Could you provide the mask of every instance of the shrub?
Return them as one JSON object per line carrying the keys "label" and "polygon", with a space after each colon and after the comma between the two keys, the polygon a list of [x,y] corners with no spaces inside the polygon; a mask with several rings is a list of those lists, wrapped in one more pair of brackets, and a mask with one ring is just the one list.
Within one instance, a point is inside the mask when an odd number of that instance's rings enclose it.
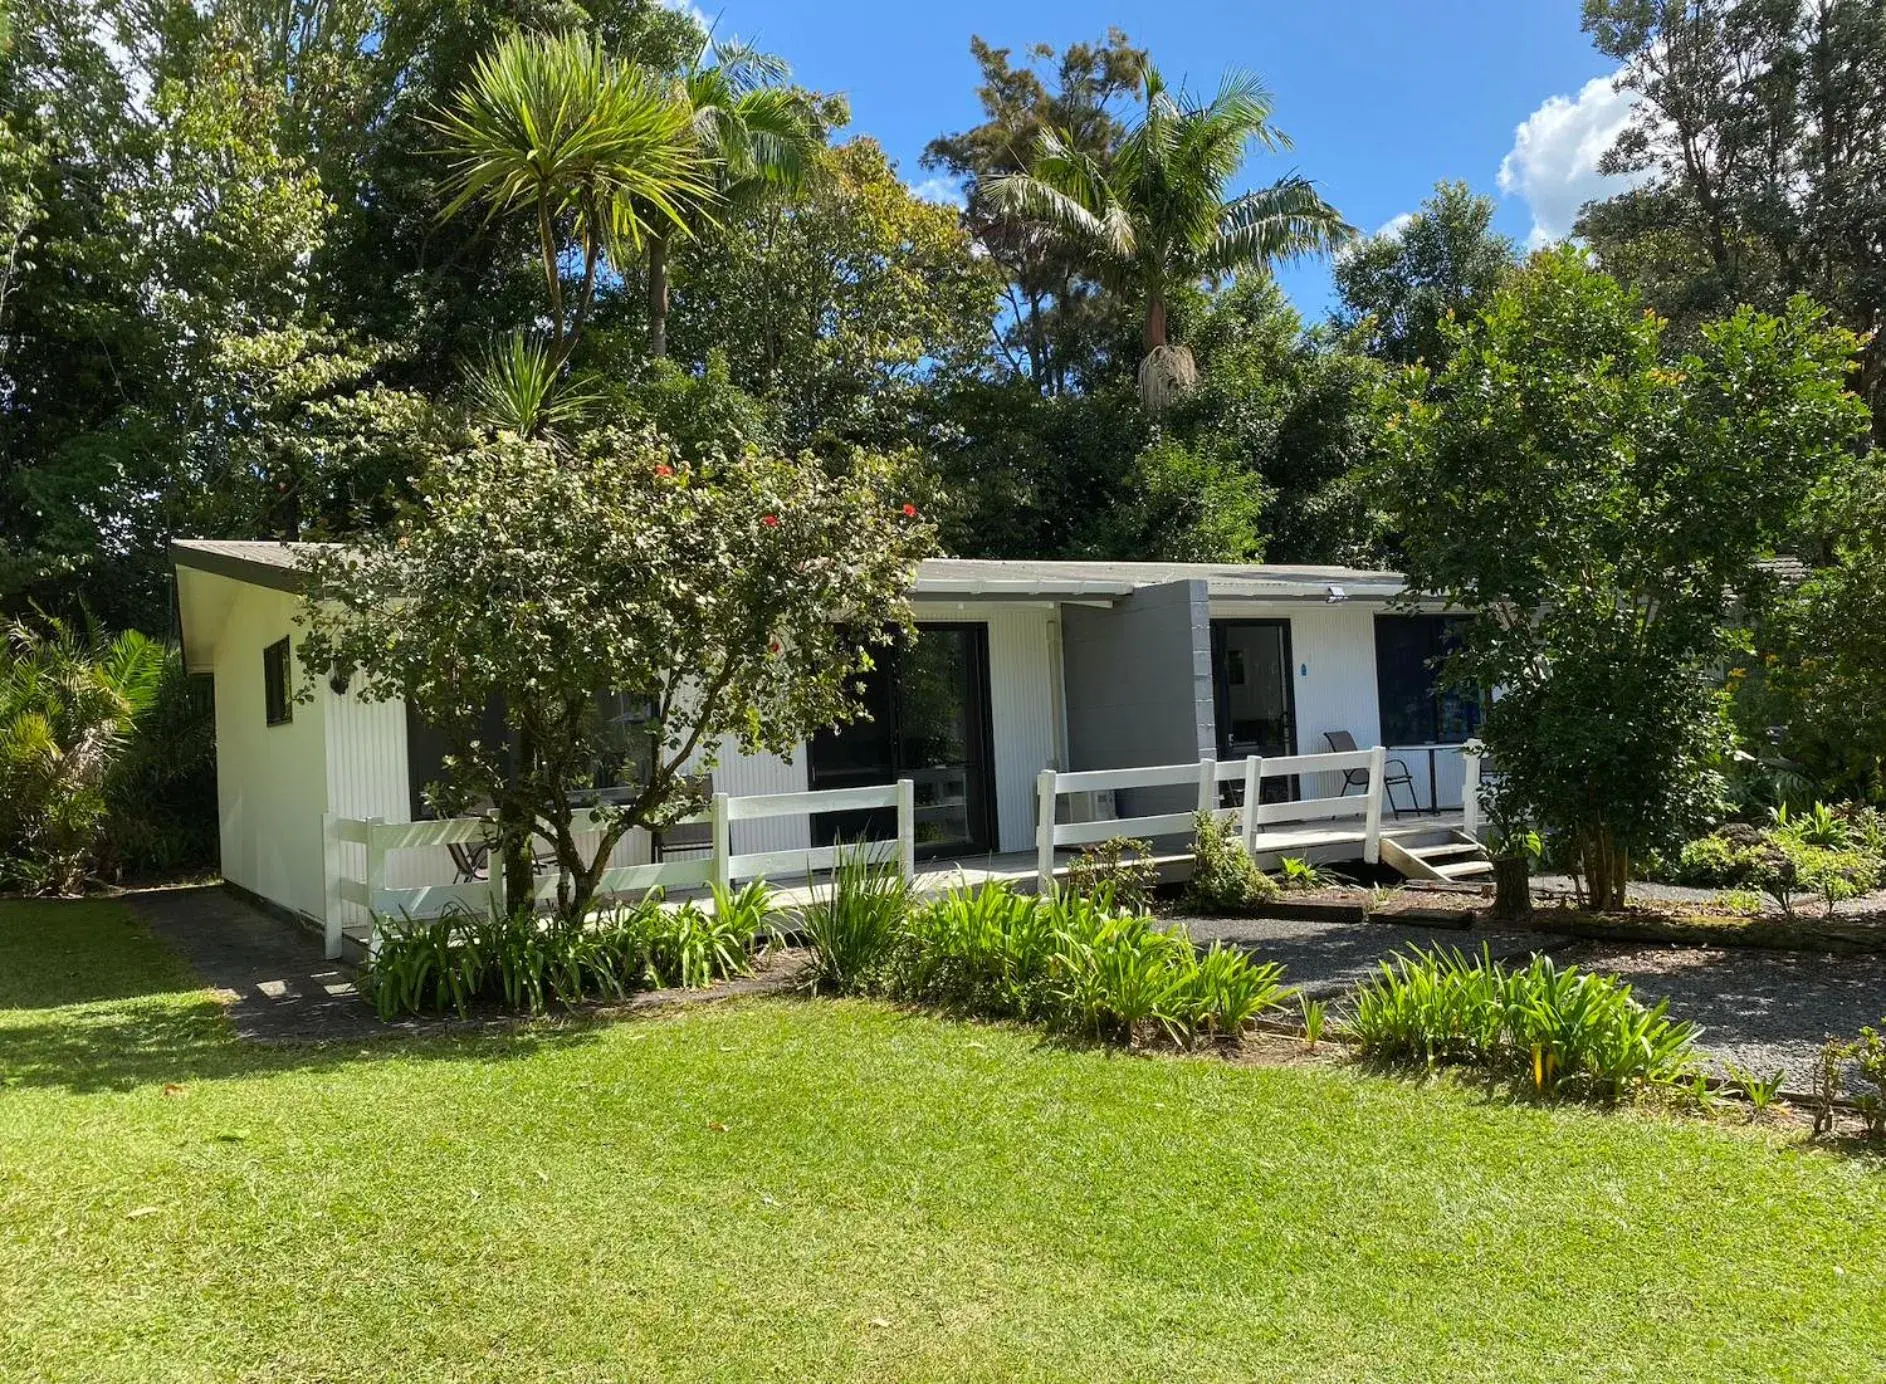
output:
{"label": "shrub", "polygon": [[454,1011],[463,1017],[476,1000],[534,1015],[551,1006],[620,998],[634,990],[669,985],[696,987],[750,970],[750,951],[755,939],[770,932],[771,897],[764,885],[755,884],[736,894],[716,890],[716,908],[710,915],[691,902],[667,908],[658,889],[634,904],[604,910],[582,924],[535,914],[476,913],[457,909],[430,920],[381,921],[376,950],[363,970],[363,989],[383,1018]]}
{"label": "shrub", "polygon": [[1467,1063],[1528,1078],[1535,1090],[1548,1095],[1574,1091],[1613,1097],[1632,1087],[1677,1083],[1693,1069],[1691,1050],[1698,1028],[1669,1019],[1665,1002],[1649,1008],[1636,1001],[1628,984],[1536,956],[1524,971],[1508,971],[1484,953],[1477,959],[1438,950],[1398,957],[1356,993],[1350,1025],[1364,1052],[1384,1058]]}
{"label": "shrub", "polygon": [[1151,858],[1153,849],[1150,842],[1138,839],[1115,837],[1081,851],[1069,867],[1068,888],[1078,894],[1092,896],[1107,895],[1123,910],[1135,913],[1151,911],[1158,879],[1158,868]]}
{"label": "shrub", "polygon": [[1061,1028],[1127,1042],[1156,1029],[1177,1040],[1237,1036],[1260,1013],[1288,999],[1281,966],[1254,962],[1240,950],[1215,946],[1202,954],[1181,929],[1162,929],[1148,916],[1121,911],[1105,888],[1097,896],[1065,889],[1039,897],[1020,895],[1006,885],[995,883],[957,890],[912,909],[867,979],[848,983],[854,990],[879,986],[902,999],[944,1004],[995,1017],[1043,1020]]}
{"label": "shrub", "polygon": [[[1044,901],[1019,894],[1006,884],[990,883],[980,888],[955,890],[912,911],[894,952],[889,986],[900,997],[962,1007],[1000,1017],[1035,1018],[1047,1008],[1046,986],[1055,953],[1056,922],[1069,911],[1059,895]],[[1109,900],[1069,892],[1063,897],[1100,912],[1112,912]]]}
{"label": "shrub", "polygon": [[17,621],[7,630],[5,655],[0,658],[0,871],[8,882],[34,892],[79,893],[94,862],[109,807],[107,780],[139,721],[157,698],[165,661],[163,647],[135,631],[108,638],[95,628],[82,631],[58,619],[47,619],[43,629]]}
{"label": "shrub", "polygon": [[210,677],[186,675],[178,651],[168,652],[153,702],[141,716],[105,783],[107,814],[103,823],[99,865],[107,877],[174,875],[183,871],[215,867],[219,846],[218,805],[215,774],[214,703]]}
{"label": "shrub", "polygon": [[1819,1108],[1814,1125],[1814,1134],[1830,1132],[1834,1129],[1835,1102],[1840,1096],[1848,1068],[1864,1087],[1856,1092],[1852,1102],[1861,1116],[1868,1139],[1886,1138],[1886,1035],[1880,1031],[1886,1024],[1883,1018],[1879,1027],[1863,1027],[1857,1038],[1850,1040],[1828,1038],[1822,1048],[1818,1077]]}
{"label": "shrub", "polygon": [[1334,876],[1317,865],[1304,859],[1293,857],[1283,857],[1279,863],[1280,887],[1285,892],[1309,891],[1326,887],[1334,883]]}
{"label": "shrub", "polygon": [[802,925],[813,960],[813,983],[838,990],[873,989],[878,984],[882,967],[898,939],[911,899],[911,887],[894,861],[875,860],[869,846],[861,842],[840,850],[830,883],[802,912]]}
{"label": "shrub", "polygon": [[1195,815],[1195,855],[1192,875],[1185,894],[1185,907],[1206,914],[1235,914],[1247,912],[1280,895],[1276,882],[1257,868],[1244,849],[1237,818],[1219,819],[1215,814],[1201,813]]}
{"label": "shrub", "polygon": [[1760,845],[1739,845],[1723,833],[1714,833],[1687,843],[1680,852],[1673,872],[1674,882],[1691,887],[1730,888],[1751,884],[1759,879],[1763,870],[1763,852]]}
{"label": "shrub", "polygon": [[770,888],[757,879],[736,893],[717,884],[713,888],[714,908],[707,912],[690,903],[673,910],[658,907],[645,910],[642,938],[648,981],[655,986],[705,987],[717,980],[750,972],[752,947],[769,931],[773,908]]}

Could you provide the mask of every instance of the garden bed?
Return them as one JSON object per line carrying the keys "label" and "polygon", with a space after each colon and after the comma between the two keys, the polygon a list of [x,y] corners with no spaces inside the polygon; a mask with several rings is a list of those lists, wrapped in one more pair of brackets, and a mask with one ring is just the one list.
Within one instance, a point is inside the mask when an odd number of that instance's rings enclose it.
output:
{"label": "garden bed", "polygon": [[1861,955],[1886,953],[1886,914],[1859,916],[1841,913],[1827,916],[1742,915],[1697,905],[1657,907],[1639,904],[1618,912],[1594,913],[1574,907],[1548,907],[1535,910],[1534,925],[1542,931],[1592,940]]}

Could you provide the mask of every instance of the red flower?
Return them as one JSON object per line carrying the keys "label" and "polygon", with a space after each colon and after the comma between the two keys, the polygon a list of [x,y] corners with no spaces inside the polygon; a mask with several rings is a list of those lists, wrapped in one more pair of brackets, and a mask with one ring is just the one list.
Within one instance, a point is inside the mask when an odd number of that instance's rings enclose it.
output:
{"label": "red flower", "polygon": [[762,515],[761,522],[765,527],[774,528],[779,525],[779,520],[777,516],[772,514]]}
{"label": "red flower", "polygon": [[913,518],[917,517],[918,511],[916,506],[912,503],[905,503],[902,507],[902,512],[905,517],[909,518]]}
{"label": "red flower", "polygon": [[781,645],[778,640],[774,640],[769,643],[769,652],[777,656],[781,651]]}
{"label": "red flower", "polygon": [[654,474],[658,477],[671,477],[674,473],[672,466],[665,464],[657,464],[654,469]]}

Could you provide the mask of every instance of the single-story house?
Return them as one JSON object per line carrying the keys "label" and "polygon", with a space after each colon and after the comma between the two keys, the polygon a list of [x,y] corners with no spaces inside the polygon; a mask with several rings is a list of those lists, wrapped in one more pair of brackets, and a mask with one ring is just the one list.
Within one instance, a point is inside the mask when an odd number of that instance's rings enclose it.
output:
{"label": "single-story house", "polygon": [[[1432,603],[1410,606],[1397,573],[1313,566],[934,559],[921,564],[911,592],[920,637],[894,651],[871,692],[872,719],[816,736],[791,757],[724,755],[713,771],[713,789],[733,795],[767,794],[915,780],[921,854],[967,856],[1029,851],[1036,837],[1037,774],[1326,751],[1330,734],[1395,748],[1415,781],[1401,786],[1394,806],[1458,807],[1463,771],[1457,749],[1477,724],[1478,704],[1438,689],[1433,664],[1457,620]],[[419,790],[438,776],[438,740],[399,703],[373,703],[317,674],[312,701],[293,700],[302,578],[293,544],[189,540],[172,545],[186,668],[214,676],[223,876],[234,885],[312,919],[324,909],[323,814],[406,823],[424,814]],[[785,851],[856,831],[841,815],[735,823],[735,850]],[[620,850],[624,864],[649,859],[653,842],[629,839]],[[1126,803],[1100,800],[1077,807],[1096,816],[1128,815]]]}

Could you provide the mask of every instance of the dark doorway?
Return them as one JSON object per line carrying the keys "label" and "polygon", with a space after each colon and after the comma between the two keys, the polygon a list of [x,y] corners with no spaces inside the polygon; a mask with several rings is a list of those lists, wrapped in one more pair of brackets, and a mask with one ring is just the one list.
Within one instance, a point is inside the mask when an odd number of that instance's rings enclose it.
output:
{"label": "dark doorway", "polygon": [[[866,684],[865,703],[871,719],[815,735],[808,749],[809,781],[813,791],[883,784],[906,778],[914,780],[916,850],[921,857],[989,851],[995,839],[991,727],[986,625],[978,624],[919,624],[916,639],[901,639],[884,651]],[[885,839],[895,835],[895,812],[883,810],[820,814],[812,819],[814,845],[864,838]]]}
{"label": "dark doorway", "polygon": [[[1213,684],[1218,758],[1222,761],[1256,755],[1267,758],[1296,754],[1293,665],[1289,620],[1214,620],[1211,627]],[[1266,779],[1263,792],[1266,801],[1281,801],[1294,796],[1294,780],[1289,778]]]}

